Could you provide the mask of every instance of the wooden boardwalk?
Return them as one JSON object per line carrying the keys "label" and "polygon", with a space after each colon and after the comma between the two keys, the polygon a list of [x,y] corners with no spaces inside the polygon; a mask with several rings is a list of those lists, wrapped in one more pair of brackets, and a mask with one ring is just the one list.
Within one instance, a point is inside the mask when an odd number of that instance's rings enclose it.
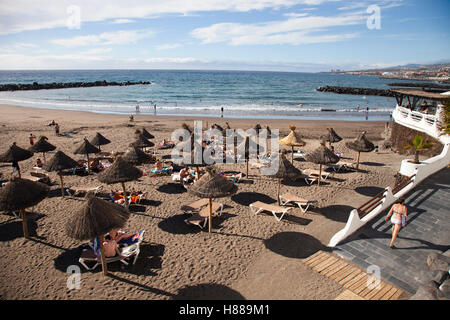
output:
{"label": "wooden boardwalk", "polygon": [[[352,293],[365,300],[396,300],[403,294],[402,290],[390,284],[385,282],[380,279],[380,284],[375,289],[367,285],[370,275],[358,268],[351,265],[346,261],[324,251],[319,251],[302,261],[304,264],[313,270],[335,281]],[[344,297],[351,297],[351,295],[347,294],[337,298],[342,299],[347,299]]]}

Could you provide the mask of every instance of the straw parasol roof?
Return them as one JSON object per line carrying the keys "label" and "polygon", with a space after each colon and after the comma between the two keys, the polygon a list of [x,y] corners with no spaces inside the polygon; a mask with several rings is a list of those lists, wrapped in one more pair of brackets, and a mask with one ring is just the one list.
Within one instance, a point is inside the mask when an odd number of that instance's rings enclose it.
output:
{"label": "straw parasol roof", "polygon": [[122,228],[129,217],[129,211],[120,205],[103,200],[95,197],[91,191],[86,196],[86,201],[67,223],[65,228],[67,236],[83,241],[95,238],[97,238],[100,245],[103,273],[105,276],[107,273],[107,268],[104,254],[103,253],[103,236],[115,228]]}
{"label": "straw parasol roof", "polygon": [[332,164],[336,163],[341,159],[336,155],[329,149],[325,146],[325,142],[323,141],[322,141],[320,146],[314,151],[308,154],[305,158],[307,161],[312,162],[316,164]]}
{"label": "straw parasol roof", "polygon": [[144,136],[141,132],[140,134],[138,134],[137,138],[134,142],[130,144],[130,146],[140,148],[153,147],[154,145],[154,143],[150,141],[146,138]]}
{"label": "straw parasol roof", "polygon": [[48,186],[42,183],[16,177],[12,177],[4,187],[0,188],[0,210],[5,211],[11,211],[20,210],[22,221],[24,237],[28,237],[28,229],[25,210],[27,208],[35,205],[42,201],[48,194],[50,189]]}
{"label": "straw parasol roof", "polygon": [[100,149],[99,149],[89,142],[86,137],[85,137],[83,141],[77,148],[74,152],[74,154],[86,154],[96,153],[100,152]]}
{"label": "straw parasol roof", "polygon": [[113,229],[123,227],[129,216],[130,212],[120,205],[95,197],[90,191],[86,196],[86,200],[81,207],[71,218],[66,225],[66,232],[68,236],[83,241],[92,239],[104,235]]}
{"label": "straw parasol roof", "polygon": [[17,177],[12,177],[4,187],[0,188],[0,210],[5,211],[10,211],[21,210],[35,205],[42,201],[47,196],[50,189],[49,186],[42,183],[29,180]]}
{"label": "straw parasol roof", "polygon": [[284,146],[287,146],[292,148],[292,161],[290,162],[294,163],[293,162],[294,147],[301,147],[306,145],[306,142],[305,142],[299,137],[295,131],[296,127],[292,125],[289,127],[291,131],[288,136],[284,137],[286,138],[281,139],[279,143]]}
{"label": "straw parasol roof", "polygon": [[123,156],[118,156],[111,166],[105,169],[105,170],[98,174],[98,180],[104,183],[111,184],[131,181],[136,180],[142,176],[142,171],[132,165],[132,164],[125,160]]}
{"label": "straw parasol roof", "polygon": [[280,205],[280,195],[281,181],[284,179],[296,180],[298,178],[302,175],[301,171],[295,167],[292,163],[287,160],[285,156],[286,151],[284,150],[282,153],[281,151],[278,158],[279,164],[279,165],[277,173],[271,176],[270,177],[278,179],[278,183],[277,196],[278,205]]}
{"label": "straw parasol roof", "polygon": [[90,167],[89,154],[92,153],[99,153],[101,150],[93,145],[88,141],[86,137],[84,137],[84,139],[80,146],[74,151],[74,154],[85,154],[87,157],[87,162],[88,173],[90,173]]}
{"label": "straw parasol roof", "polygon": [[[29,151],[17,146],[15,141],[9,148],[6,152],[0,154],[0,162],[6,162],[13,163],[25,160],[30,158],[33,156],[33,152]],[[19,177],[21,176],[20,173],[20,169],[17,165]]]}
{"label": "straw parasol roof", "polygon": [[17,146],[15,141],[9,148],[6,152],[0,154],[0,162],[11,162],[9,163],[21,161],[31,158],[33,156],[33,152],[27,150]]}
{"label": "straw parasol roof", "polygon": [[[109,184],[120,183],[122,184],[123,192],[124,196],[126,195],[125,182],[136,180],[142,177],[142,171],[135,167],[130,163],[125,160],[122,156],[117,157],[112,165],[100,173],[97,177],[100,182]],[[128,201],[125,201],[126,207],[128,210]]]}
{"label": "straw parasol roof", "polygon": [[305,157],[306,161],[312,162],[320,165],[319,173],[318,184],[320,187],[321,173],[322,169],[322,165],[327,164],[333,164],[339,162],[340,158],[336,155],[329,149],[325,146],[325,141],[322,141],[320,146],[314,151],[310,153]]}
{"label": "straw parasol roof", "polygon": [[154,139],[155,137],[144,128],[143,127],[142,133],[145,138],[150,139]]}
{"label": "straw parasol roof", "polygon": [[330,143],[330,144],[342,141],[342,138],[335,132],[333,128],[327,128],[328,132],[329,133],[320,137],[321,140],[324,140]]}
{"label": "straw parasol roof", "polygon": [[214,167],[211,166],[206,168],[207,173],[204,175],[189,188],[188,187],[188,192],[197,196],[201,198],[221,198],[230,196],[237,192],[238,188],[234,183],[222,176],[217,173]]}
{"label": "straw parasol roof", "polygon": [[374,150],[375,148],[374,144],[368,140],[365,135],[366,133],[364,130],[357,138],[357,139],[352,142],[348,142],[347,141],[346,146],[355,151],[360,152],[370,152]]}
{"label": "straw parasol roof", "polygon": [[124,160],[128,161],[134,165],[139,165],[146,164],[155,163],[155,159],[140,149],[136,147],[132,147],[131,149],[127,151],[125,155],[123,156]]}
{"label": "straw parasol roof", "polygon": [[374,144],[368,140],[365,135],[367,133],[364,131],[359,135],[355,141],[346,143],[346,146],[351,149],[358,152],[356,170],[360,169],[359,168],[360,153],[363,152],[370,152],[374,150],[375,148]]}
{"label": "straw parasol roof", "polygon": [[189,188],[188,187],[188,192],[192,194],[201,198],[209,198],[210,215],[209,216],[209,232],[213,231],[212,230],[212,199],[219,198],[227,197],[232,195],[237,192],[238,188],[234,183],[222,176],[217,174],[216,170],[212,167],[207,167],[207,173],[198,180]]}
{"label": "straw parasol roof", "polygon": [[71,158],[61,151],[57,151],[50,161],[43,166],[43,169],[50,172],[54,171],[58,171],[58,175],[60,176],[61,188],[61,194],[63,198],[64,196],[64,185],[62,173],[62,170],[74,168],[78,166],[78,162]]}
{"label": "straw parasol roof", "polygon": [[101,145],[105,145],[110,143],[112,142],[108,139],[104,137],[104,136],[97,132],[96,135],[90,142],[92,145],[100,147]]}
{"label": "straw parasol roof", "polygon": [[307,144],[297,135],[296,131],[295,133],[296,127],[292,125],[289,127],[291,131],[288,136],[280,140],[280,144],[286,146],[290,146],[294,147],[297,146],[299,147],[304,146]]}
{"label": "straw parasol roof", "polygon": [[298,177],[302,175],[301,171],[295,167],[292,163],[287,160],[285,154],[286,151],[284,151],[280,153],[279,158],[279,167],[277,173],[271,176],[273,178],[296,180]]}
{"label": "straw parasol roof", "polygon": [[61,151],[57,151],[53,157],[43,166],[43,169],[50,172],[54,171],[58,171],[68,169],[74,168],[78,166],[78,162],[73,159],[65,154],[65,153]]}
{"label": "straw parasol roof", "polygon": [[43,153],[55,150],[56,148],[57,147],[53,145],[48,142],[47,143],[48,138],[44,136],[41,136],[37,142],[32,146],[29,148],[27,149],[30,151],[34,153],[41,152]]}

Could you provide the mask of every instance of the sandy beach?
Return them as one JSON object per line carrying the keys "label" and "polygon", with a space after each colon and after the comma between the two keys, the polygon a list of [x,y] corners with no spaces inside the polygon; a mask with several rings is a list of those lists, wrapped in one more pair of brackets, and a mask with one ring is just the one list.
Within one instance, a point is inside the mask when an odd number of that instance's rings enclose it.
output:
{"label": "sandy beach", "polygon": [[[224,126],[226,120],[234,128],[250,129],[258,123],[264,128],[279,129],[281,138],[289,134],[289,125],[296,125],[296,130],[308,144],[300,150],[310,152],[319,146],[319,136],[325,134],[327,127],[332,127],[344,140],[335,144],[335,151],[343,153],[343,157],[355,159],[356,153],[345,146],[345,142],[353,140],[362,131],[367,131],[367,138],[380,147],[379,151],[361,155],[361,172],[341,172],[328,179],[321,186],[283,181],[281,193],[290,193],[319,202],[317,207],[304,213],[296,207],[279,223],[269,214],[253,215],[248,204],[257,201],[276,203],[276,184],[272,179],[259,175],[257,169],[250,169],[250,176],[238,184],[238,193],[231,197],[219,199],[225,206],[224,214],[213,221],[213,233],[183,223],[187,216],[180,210],[180,206],[196,200],[169,177],[145,177],[127,184],[128,188],[147,192],[147,201],[129,208],[132,212],[124,230],[131,232],[147,230],[136,265],[122,269],[119,263],[109,264],[110,277],[101,276],[101,266],[91,273],[81,268],[81,289],[69,290],[66,285],[69,274],[65,273],[69,265],[77,265],[81,250],[87,244],[67,237],[64,230],[67,220],[83,203],[84,197],[60,197],[59,179],[55,172],[49,173],[54,182],[48,197],[29,211],[31,239],[23,239],[21,221],[9,215],[0,215],[0,299],[197,299],[328,300],[337,297],[344,289],[335,282],[315,273],[302,264],[302,260],[320,250],[325,250],[330,238],[345,225],[350,211],[393,184],[403,156],[381,148],[385,132],[385,122],[305,121],[235,119],[216,118],[170,117],[136,114],[134,122],[129,122],[128,115],[119,115],[31,108],[0,105],[0,152],[4,152],[14,141],[22,148],[29,148],[29,135],[46,136],[49,142],[74,159],[82,158],[72,153],[84,137],[91,139],[99,132],[113,142],[101,148],[105,151],[125,151],[134,139],[135,129],[144,127],[155,136],[154,143],[158,144],[184,123],[192,126],[195,119]],[[64,177],[66,186],[98,186],[97,173],[88,176],[68,175]],[[59,124],[62,132],[78,132],[70,137],[55,135],[53,127],[47,126],[53,119]],[[39,154],[20,163],[21,172],[30,172]],[[1,164],[2,181],[7,180],[13,171],[10,164]],[[318,165],[302,161],[293,161],[299,169],[317,169]],[[245,172],[245,165],[220,165],[219,169]],[[103,185],[100,195],[105,196],[112,190],[121,188],[117,185]],[[170,154],[170,150],[158,150],[157,157],[164,159]],[[47,154],[49,160],[54,152]]]}

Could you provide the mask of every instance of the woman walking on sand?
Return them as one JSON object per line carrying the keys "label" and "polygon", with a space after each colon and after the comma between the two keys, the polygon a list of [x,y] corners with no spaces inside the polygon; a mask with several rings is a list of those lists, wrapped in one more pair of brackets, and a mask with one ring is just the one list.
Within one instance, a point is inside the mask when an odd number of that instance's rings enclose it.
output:
{"label": "woman walking on sand", "polygon": [[392,207],[387,216],[385,220],[387,223],[389,218],[392,215],[391,221],[392,225],[392,237],[390,245],[390,248],[395,248],[394,243],[400,230],[402,226],[404,227],[406,223],[407,213],[407,209],[404,203],[405,199],[405,198],[401,197]]}

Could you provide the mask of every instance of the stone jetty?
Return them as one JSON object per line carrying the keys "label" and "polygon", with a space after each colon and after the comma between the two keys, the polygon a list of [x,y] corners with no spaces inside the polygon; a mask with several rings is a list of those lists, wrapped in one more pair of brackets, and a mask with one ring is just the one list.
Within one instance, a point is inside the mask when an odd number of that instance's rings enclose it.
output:
{"label": "stone jetty", "polygon": [[32,90],[55,89],[74,88],[89,87],[112,86],[120,86],[143,85],[149,85],[152,83],[148,81],[130,82],[132,81],[120,82],[108,82],[104,80],[103,81],[87,82],[81,82],[51,83],[45,83],[41,84],[37,82],[33,82],[32,84],[0,84],[0,91],[17,91]]}
{"label": "stone jetty", "polygon": [[330,92],[338,94],[364,95],[380,96],[393,97],[395,96],[394,93],[388,90],[377,89],[367,88],[357,88],[349,87],[329,86],[323,86],[325,87],[320,87],[316,89],[317,91],[322,92]]}

